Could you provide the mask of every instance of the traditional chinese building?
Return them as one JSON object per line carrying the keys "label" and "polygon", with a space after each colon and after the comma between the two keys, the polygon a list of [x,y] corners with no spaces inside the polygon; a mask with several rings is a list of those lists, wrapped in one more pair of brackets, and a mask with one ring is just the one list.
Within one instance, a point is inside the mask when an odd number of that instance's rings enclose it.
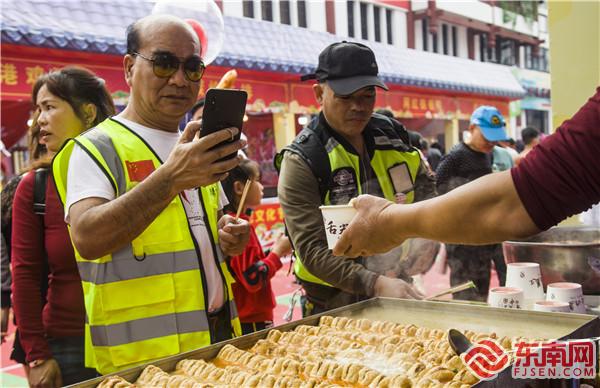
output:
{"label": "traditional chinese building", "polygon": [[[32,107],[30,100],[31,86],[40,74],[67,65],[83,65],[104,78],[117,104],[122,106],[126,104],[128,89],[123,77],[122,56],[125,52],[125,28],[133,21],[151,12],[152,3],[141,0],[116,1],[111,0],[76,2],[66,0],[42,1],[24,0],[3,4],[1,34],[2,46],[1,83],[3,142],[9,148],[23,136]],[[248,91],[248,118],[243,129],[249,139],[248,155],[262,164],[264,182],[269,194],[276,185],[277,177],[271,163],[275,150],[289,143],[308,115],[319,111],[309,83],[299,82],[299,75],[313,72],[321,49],[343,38],[331,33],[247,18],[224,16],[224,44],[220,54],[207,71],[201,86],[202,92],[214,85],[227,70],[235,68],[239,75],[235,87]],[[521,97],[526,93],[508,67],[399,47],[376,42],[366,42],[376,53],[382,78],[390,87],[390,92],[378,93],[377,106],[389,108],[411,128],[420,129],[424,136],[443,142],[447,148],[459,140],[460,131],[466,128],[468,117],[475,107],[482,104],[496,105],[507,116],[510,101]]]}

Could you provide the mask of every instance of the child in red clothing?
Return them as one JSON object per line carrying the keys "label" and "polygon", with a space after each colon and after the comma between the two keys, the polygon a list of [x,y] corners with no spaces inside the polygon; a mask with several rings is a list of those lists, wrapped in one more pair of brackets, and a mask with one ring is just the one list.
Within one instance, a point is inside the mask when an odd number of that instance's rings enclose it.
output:
{"label": "child in red clothing", "polygon": [[[243,254],[231,258],[229,264],[237,282],[232,285],[243,334],[247,334],[270,327],[273,323],[273,310],[276,304],[270,280],[282,266],[280,258],[291,253],[291,245],[287,236],[281,236],[277,241],[268,255],[264,253],[253,227],[251,227],[250,239]],[[254,208],[260,204],[263,196],[263,187],[260,182],[260,170],[257,162],[247,159],[243,159],[239,166],[232,170],[222,184],[230,204],[224,209],[230,214],[235,215],[246,181],[251,179],[251,185],[248,191],[243,211],[240,217],[247,220],[246,210]]]}

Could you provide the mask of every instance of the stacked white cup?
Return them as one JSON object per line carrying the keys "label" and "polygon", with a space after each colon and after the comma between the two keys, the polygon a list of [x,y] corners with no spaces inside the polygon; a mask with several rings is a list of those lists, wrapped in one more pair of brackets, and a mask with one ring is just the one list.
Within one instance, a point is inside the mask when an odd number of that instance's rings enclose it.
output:
{"label": "stacked white cup", "polygon": [[524,300],[523,294],[523,290],[517,287],[496,287],[489,290],[487,304],[492,307],[514,309],[522,309]]}
{"label": "stacked white cup", "polygon": [[568,313],[571,312],[569,303],[556,301],[536,301],[534,305],[534,311],[553,312],[564,312]]}
{"label": "stacked white cup", "polygon": [[537,263],[519,262],[521,263],[507,263],[507,270],[506,287],[516,287],[523,290],[524,300],[524,309],[532,309],[536,301],[544,300],[544,292],[541,274],[540,265]]}
{"label": "stacked white cup", "polygon": [[586,312],[586,308],[584,302],[583,294],[581,285],[577,283],[565,282],[560,282],[558,283],[553,283],[548,285],[547,290],[547,300],[552,301],[565,302],[569,304],[570,312],[585,314]]}

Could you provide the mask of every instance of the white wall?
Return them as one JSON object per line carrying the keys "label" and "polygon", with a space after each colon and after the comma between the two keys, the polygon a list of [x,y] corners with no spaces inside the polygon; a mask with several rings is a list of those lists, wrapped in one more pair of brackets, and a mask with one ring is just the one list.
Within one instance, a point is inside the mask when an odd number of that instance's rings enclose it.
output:
{"label": "white wall", "polygon": [[518,67],[523,68],[525,68],[526,63],[525,54],[525,47],[523,46],[519,46],[519,60]]}
{"label": "white wall", "polygon": [[498,7],[493,7],[483,2],[476,0],[463,0],[459,1],[453,0],[436,0],[436,7],[440,9],[483,22],[493,24],[528,35],[538,36],[538,22],[534,20],[531,24],[526,22],[522,16],[518,15],[514,27],[512,22],[503,23],[503,10]]}
{"label": "white wall", "polygon": [[414,22],[414,29],[415,45],[415,49],[423,51],[422,27],[422,20],[419,19]]}
{"label": "white wall", "polygon": [[492,14],[491,9],[492,7],[487,4],[477,0],[464,0],[460,1],[446,0],[436,0],[436,8],[474,19],[488,23],[492,23]]}
{"label": "white wall", "polygon": [[426,0],[412,0],[411,3],[411,7],[413,11],[417,11],[425,9],[427,9],[428,3],[428,1]]}
{"label": "white wall", "polygon": [[222,2],[223,8],[223,14],[227,16],[238,17],[243,17],[243,8],[242,1],[224,1]]}
{"label": "white wall", "polygon": [[362,33],[360,7],[360,1],[355,1],[354,4],[354,39],[362,39]]}
{"label": "white wall", "polygon": [[433,35],[429,32],[429,28],[427,31],[428,50],[428,51],[433,52]]}
{"label": "white wall", "polygon": [[[443,54],[443,42],[442,25],[445,23],[439,23],[437,33],[435,36],[436,36],[437,44],[437,53]],[[450,52],[450,56],[451,54],[451,48],[449,48]]]}
{"label": "white wall", "polygon": [[297,4],[296,0],[290,0],[290,17],[291,25],[297,27],[298,25],[298,19]]}
{"label": "white wall", "polygon": [[[468,58],[468,51],[467,28],[462,26],[457,26],[457,48],[458,56],[464,58]],[[440,23],[437,36],[438,46],[438,53],[443,54],[443,44],[442,25],[446,24],[448,31],[448,55],[454,55],[452,43],[452,29],[453,25],[444,23]],[[416,20],[414,27],[415,49],[423,51],[424,49],[422,34],[422,20]],[[433,52],[433,35],[428,33],[427,35],[428,43],[428,51]],[[406,36],[403,41],[407,41]]]}
{"label": "white wall", "polygon": [[[387,25],[386,8],[380,6],[379,11],[380,24],[379,26],[381,33],[381,42],[389,44],[391,42],[388,42],[387,37]],[[394,38],[392,35],[392,42]],[[391,27],[393,28],[393,24]]]}
{"label": "white wall", "polygon": [[280,16],[280,10],[279,1],[273,1],[272,4],[273,22],[276,23],[281,23]]}
{"label": "white wall", "polygon": [[309,0],[304,4],[306,4],[307,22],[308,28],[315,31],[326,32],[327,30],[326,21],[326,17],[325,0]]}
{"label": "white wall", "polygon": [[[392,9],[392,15],[393,25],[392,34],[394,38],[394,46],[402,48],[406,48],[408,44],[407,33],[407,15],[405,11],[400,9]],[[387,30],[383,29],[382,33],[387,35]],[[383,14],[385,19],[385,11]],[[385,38],[382,40],[385,41]]]}
{"label": "white wall", "polygon": [[457,44],[458,56],[462,58],[468,58],[468,40],[467,27],[461,26],[457,26]]}
{"label": "white wall", "polygon": [[515,22],[503,22],[503,10],[498,7],[493,7],[494,13],[495,24],[501,26],[505,28],[529,35],[538,36],[538,22],[534,21],[531,23],[526,22],[523,16],[517,15]]}
{"label": "white wall", "polygon": [[474,38],[474,60],[479,61],[481,60],[480,51],[480,41],[478,38]]}
{"label": "white wall", "polygon": [[[375,29],[373,12],[375,6],[380,7],[380,23],[381,43],[387,43],[387,27],[386,10],[392,10],[392,28],[393,46],[401,48],[407,48],[407,11],[402,8],[390,6],[384,3],[375,2],[371,0],[354,0],[354,29],[355,39],[362,39],[361,26],[360,2],[367,4],[368,41],[375,41]],[[306,0],[307,28],[315,31],[326,32],[327,28],[326,1],[334,1],[336,35],[348,38],[348,25],[347,20],[348,16],[346,0]],[[241,0],[223,0],[223,14],[227,16],[243,17],[243,4]],[[290,18],[292,26],[298,26],[297,0],[290,0]],[[280,5],[278,0],[272,0],[273,22],[280,23]],[[262,20],[261,0],[253,0],[255,20]],[[421,40],[420,25],[415,30],[415,36],[417,40]]]}
{"label": "white wall", "polygon": [[348,16],[347,7],[347,3],[344,1],[335,1],[334,3],[335,17],[335,21],[336,35],[348,37],[348,25],[347,20]]}
{"label": "white wall", "polygon": [[262,20],[262,14],[261,1],[259,0],[253,0],[254,12],[254,18],[257,20]]}
{"label": "white wall", "polygon": [[547,15],[543,14],[540,13],[540,17],[539,15],[538,20],[539,25],[538,26],[540,34],[547,34],[548,32],[548,22]]}
{"label": "white wall", "polygon": [[[371,41],[375,41],[375,36],[374,15],[374,11],[373,4],[368,2],[367,7],[367,28],[368,40]],[[380,25],[376,27],[380,29]]]}

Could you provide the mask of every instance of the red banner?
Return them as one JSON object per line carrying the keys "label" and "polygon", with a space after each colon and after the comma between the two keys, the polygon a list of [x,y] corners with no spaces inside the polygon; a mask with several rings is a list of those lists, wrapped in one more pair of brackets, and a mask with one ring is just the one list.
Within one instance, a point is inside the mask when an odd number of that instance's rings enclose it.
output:
{"label": "red banner", "polygon": [[248,146],[246,151],[248,158],[256,161],[259,165],[261,173],[261,182],[266,187],[277,187],[278,175],[273,164],[273,160],[276,152],[275,137],[273,126],[273,115],[269,113],[252,114],[248,113],[248,119],[243,126],[243,131],[248,140]]}
{"label": "red banner", "polygon": [[[388,91],[377,91],[376,108],[384,108],[391,109],[396,117],[405,118],[450,119],[454,118],[467,119],[475,108],[481,105],[492,105],[497,107],[504,116],[508,117],[508,102],[504,100],[450,96],[445,96],[438,93],[432,94],[420,93],[395,89]],[[298,113],[315,113],[319,111],[320,107],[315,98],[311,83],[305,84],[291,84],[291,103]]]}
{"label": "red banner", "polygon": [[[105,80],[108,88],[112,95],[117,105],[126,105],[129,92],[129,87],[124,78],[124,72],[121,65],[110,66],[102,65],[95,65],[93,60],[76,60],[72,62],[68,62],[57,60],[33,60],[15,57],[3,57],[0,67],[0,84],[2,88],[2,99],[15,100],[29,100],[31,96],[31,90],[37,78],[45,73],[71,65],[77,65],[87,68]],[[284,82],[266,81],[247,77],[244,70],[238,70],[239,76],[234,84],[234,88],[245,90],[248,94],[248,111],[263,111],[267,108],[286,106],[288,101],[288,84]],[[204,94],[207,89],[217,85],[222,75],[229,69],[218,67],[209,67],[200,85],[200,95]]]}
{"label": "red banner", "polygon": [[[121,62],[122,56],[60,51],[54,50],[47,52],[43,49],[10,45],[3,45],[3,55],[0,65],[0,78],[1,96],[3,101],[30,101],[31,89],[37,78],[46,72],[69,65],[79,65],[90,69],[105,80],[116,105],[125,106],[129,95],[129,88],[125,81]],[[278,111],[308,114],[319,112],[320,107],[314,96],[311,82],[300,82],[296,75],[242,69],[238,69],[238,78],[234,84],[235,88],[246,90],[248,94],[248,111],[253,112]],[[405,89],[397,85],[392,85],[392,90],[378,93],[376,108],[384,107],[392,110],[398,118],[451,119],[468,119],[472,111],[479,105],[494,105],[507,117],[509,112],[508,100],[494,98],[446,95],[441,90],[434,90],[430,93]],[[210,66],[201,82],[200,95],[204,94],[207,89],[216,85],[224,73],[231,68]],[[14,126],[3,119],[3,125],[12,131]],[[26,122],[28,114],[18,118],[19,122]],[[25,130],[24,124],[19,124],[19,134]],[[267,123],[271,129],[273,123]],[[39,60],[29,58],[44,58]]]}
{"label": "red banner", "polygon": [[510,116],[509,109],[509,103],[505,101],[497,100],[490,100],[479,98],[460,97],[462,98],[457,99],[457,116],[461,119],[469,119],[473,111],[478,107],[482,105],[490,105],[496,107],[504,117],[507,122]]}
{"label": "red banner", "polygon": [[482,105],[491,105],[497,107],[505,117],[509,117],[509,101],[483,98],[457,96],[453,97],[436,94],[422,94],[410,92],[398,91],[393,90],[382,94],[377,101],[377,106],[384,106],[393,111],[396,117],[405,118],[450,119],[457,118],[463,120],[468,120],[472,112],[478,107]]}
{"label": "red banner", "polygon": [[[259,79],[247,77],[246,71],[238,70],[238,77],[232,88],[245,90],[248,95],[248,102],[247,111],[263,112],[268,108],[272,109],[275,108],[287,107],[288,97],[288,87],[287,83],[266,81]],[[199,94],[204,95],[207,90],[216,86],[224,73],[229,68],[212,67],[208,67],[207,72],[202,80]]]}
{"label": "red banner", "polygon": [[270,248],[274,243],[285,231],[283,211],[278,203],[272,203],[268,204],[262,204],[254,210],[250,219],[250,223],[254,226],[258,237],[263,248],[266,249]]}
{"label": "red banner", "polygon": [[291,100],[290,105],[294,105],[296,109],[295,113],[315,113],[319,111],[320,107],[315,97],[312,85],[314,84],[310,82],[306,82],[301,84],[291,84]]}
{"label": "red banner", "polygon": [[[77,63],[71,63],[58,61],[27,59],[12,57],[3,57],[0,66],[0,84],[2,88],[2,99],[17,100],[19,99],[30,100],[32,88],[38,77],[45,73],[71,65],[78,65],[86,68],[92,71],[105,80],[107,86],[109,90],[113,94],[113,98],[119,99],[128,96],[129,86],[125,83],[123,68],[119,66],[114,66],[94,65],[93,62]],[[115,102],[120,105],[120,100]]]}
{"label": "red banner", "polygon": [[[84,53],[69,54],[63,50],[55,50],[49,55],[43,49],[6,45],[0,68],[0,77],[1,95],[3,100],[30,100],[31,88],[39,76],[46,72],[69,65],[78,65],[88,68],[104,79],[117,105],[126,105],[129,89],[125,81],[121,62],[122,56]],[[300,82],[296,75],[238,69],[238,78],[234,84],[234,88],[246,90],[248,94],[248,111],[263,112],[267,110],[279,110],[297,113],[316,113],[320,108],[314,96],[311,82]],[[440,91],[426,92],[403,90],[399,85],[392,85],[393,89],[387,92],[379,92],[376,106],[392,109],[397,117],[408,118],[450,119],[455,118],[465,119],[479,105],[493,105],[498,107],[503,114],[508,115],[508,101],[501,99],[444,95]],[[200,86],[202,96],[208,88],[216,86],[222,76],[229,68],[214,66],[209,66]],[[39,57],[45,60],[29,59]]]}
{"label": "red banner", "polygon": [[398,7],[408,10],[410,9],[410,1],[408,0],[375,0],[376,3],[381,3],[387,5]]}
{"label": "red banner", "polygon": [[445,119],[454,115],[456,108],[456,103],[453,98],[439,95],[434,95],[420,94],[407,92],[389,91],[383,95],[386,97],[380,100],[386,101],[384,105],[391,108],[394,112],[396,117],[407,118],[441,118]]}

